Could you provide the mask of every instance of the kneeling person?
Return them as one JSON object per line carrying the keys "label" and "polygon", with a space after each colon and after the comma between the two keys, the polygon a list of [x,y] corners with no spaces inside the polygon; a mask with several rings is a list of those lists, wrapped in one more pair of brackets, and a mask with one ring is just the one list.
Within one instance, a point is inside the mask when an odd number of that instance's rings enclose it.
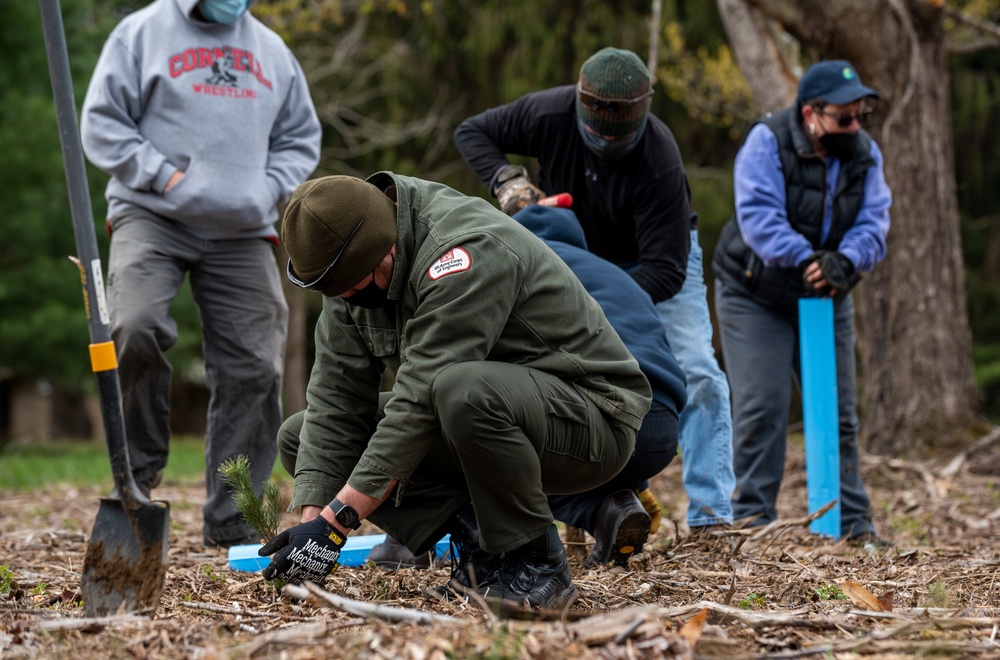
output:
{"label": "kneeling person", "polygon": [[[382,171],[366,180],[337,176],[308,181],[297,189],[285,213],[281,234],[290,258],[287,274],[294,284],[326,295],[316,330],[316,357],[307,392],[307,410],[286,420],[278,439],[281,462],[296,479],[292,507],[301,507],[302,523],[280,534],[260,551],[273,556],[264,576],[292,581],[321,580],[334,568],[345,537],[366,517],[419,556],[447,532],[456,540],[463,569],[452,581],[484,594],[539,608],[567,603],[576,591],[546,497],[589,490],[611,479],[632,457],[638,430],[651,402],[649,383],[601,310],[567,266],[539,240],[485,201],[427,181]],[[395,371],[396,381],[378,424],[380,374],[388,367]]]}
{"label": "kneeling person", "polygon": [[639,553],[653,529],[653,521],[637,494],[647,489],[648,480],[666,468],[676,455],[678,443],[678,417],[687,400],[686,379],[662,330],[662,322],[650,297],[625,270],[589,251],[583,229],[574,212],[568,209],[531,205],[513,215],[515,220],[545,242],[571,269],[590,294],[598,303],[650,382],[652,393],[652,404],[638,433],[635,453],[622,470],[607,483],[577,494],[553,496],[548,500],[556,519],[574,527],[585,529],[595,539],[595,546],[585,561],[586,565],[614,563],[623,567],[634,553]]}

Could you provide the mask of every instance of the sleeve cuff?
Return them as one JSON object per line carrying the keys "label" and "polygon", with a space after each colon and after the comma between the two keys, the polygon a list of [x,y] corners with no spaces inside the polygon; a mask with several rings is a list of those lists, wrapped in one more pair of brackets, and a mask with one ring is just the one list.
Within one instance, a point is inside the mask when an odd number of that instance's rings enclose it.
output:
{"label": "sleeve cuff", "polygon": [[163,194],[170,177],[179,170],[169,162],[165,160],[158,172],[152,183],[153,188],[158,194]]}
{"label": "sleeve cuff", "polygon": [[310,475],[306,477],[299,476],[295,480],[295,487],[292,501],[289,506],[289,512],[303,506],[326,506],[341,490],[343,484],[338,484],[335,480],[317,475]]}

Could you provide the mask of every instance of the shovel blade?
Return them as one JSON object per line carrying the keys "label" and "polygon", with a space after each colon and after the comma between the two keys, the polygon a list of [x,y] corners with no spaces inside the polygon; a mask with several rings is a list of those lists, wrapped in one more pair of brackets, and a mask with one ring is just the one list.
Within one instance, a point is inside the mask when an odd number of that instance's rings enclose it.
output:
{"label": "shovel blade", "polygon": [[86,551],[81,586],[81,591],[85,613],[91,617],[141,611],[152,612],[157,608],[164,587],[169,533],[169,505],[165,502],[150,502],[127,509],[122,501],[116,498],[102,498]]}

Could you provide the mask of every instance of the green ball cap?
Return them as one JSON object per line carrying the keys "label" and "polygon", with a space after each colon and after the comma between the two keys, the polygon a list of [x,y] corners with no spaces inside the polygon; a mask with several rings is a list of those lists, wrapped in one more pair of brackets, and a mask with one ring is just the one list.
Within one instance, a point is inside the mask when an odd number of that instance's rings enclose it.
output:
{"label": "green ball cap", "polygon": [[295,272],[302,281],[308,282],[320,278],[339,254],[339,258],[329,273],[330,282],[322,294],[332,297],[342,295],[371,274],[397,241],[396,204],[375,186],[358,178],[338,175],[314,179],[303,183],[294,191],[283,217],[281,237]]}

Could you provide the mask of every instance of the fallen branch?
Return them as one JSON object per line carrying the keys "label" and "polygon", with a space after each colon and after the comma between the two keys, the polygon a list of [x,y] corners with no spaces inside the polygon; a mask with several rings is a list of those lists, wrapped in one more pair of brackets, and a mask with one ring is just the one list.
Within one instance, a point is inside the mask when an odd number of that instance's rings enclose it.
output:
{"label": "fallen branch", "polygon": [[793,527],[806,527],[812,522],[826,513],[835,506],[838,500],[833,500],[807,516],[790,519],[777,519],[753,532],[749,539],[751,541],[756,541],[772,533],[776,532],[775,537],[768,545],[765,550],[786,530]]}
{"label": "fallen branch", "polygon": [[310,582],[306,582],[303,586],[287,584],[282,590],[285,594],[298,599],[309,599],[313,597],[323,600],[336,608],[355,615],[376,618],[391,622],[450,625],[464,625],[468,622],[451,616],[424,612],[406,608],[400,608],[360,602],[333,594]]}
{"label": "fallen branch", "polygon": [[108,627],[115,627],[125,625],[150,626],[150,618],[133,614],[125,614],[102,617],[92,617],[70,618],[40,621],[34,628],[49,631],[90,630],[98,630]]}
{"label": "fallen branch", "polygon": [[189,609],[199,610],[223,614],[227,614],[250,617],[275,618],[292,621],[311,621],[312,617],[305,617],[266,612],[255,610],[247,610],[222,606],[209,603],[199,602],[180,602],[179,605]]}

